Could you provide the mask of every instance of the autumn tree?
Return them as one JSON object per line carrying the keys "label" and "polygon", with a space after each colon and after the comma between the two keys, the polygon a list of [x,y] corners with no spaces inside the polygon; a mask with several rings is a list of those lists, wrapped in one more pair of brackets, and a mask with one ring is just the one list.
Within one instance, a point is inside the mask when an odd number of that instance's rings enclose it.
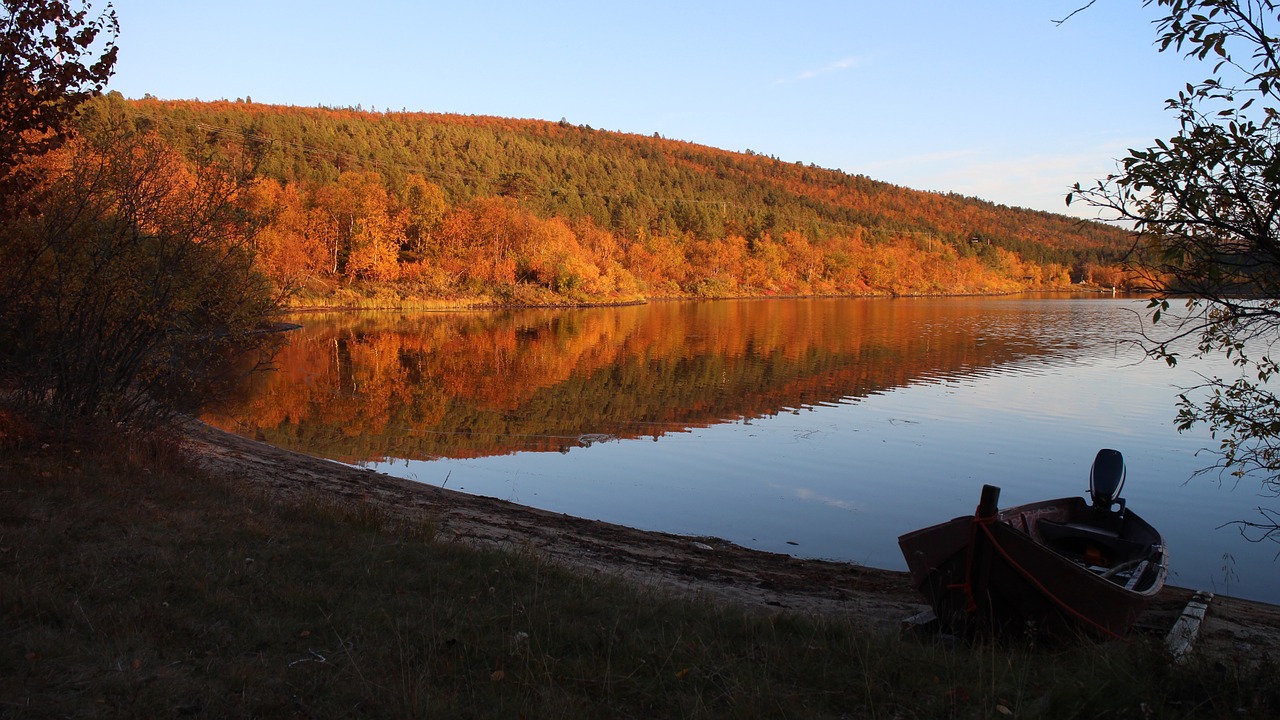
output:
{"label": "autumn tree", "polygon": [[255,255],[260,268],[276,285],[280,291],[287,294],[301,288],[326,272],[331,251],[337,241],[336,221],[330,214],[314,210],[296,183],[283,184],[271,178],[258,178],[244,194],[245,207],[260,228],[254,240]]}
{"label": "autumn tree", "polygon": [[780,292],[794,292],[795,279],[789,276],[785,269],[789,256],[786,249],[766,232],[751,243],[751,251],[744,265],[744,285],[756,292],[763,292],[767,294],[774,294]]}
{"label": "autumn tree", "polygon": [[588,280],[583,287],[589,295],[597,297],[611,296],[627,298],[639,294],[638,284],[631,272],[622,265],[625,258],[623,244],[615,234],[598,226],[588,219],[584,218],[572,225],[572,230],[579,244],[588,255],[598,272],[594,280]]}
{"label": "autumn tree", "polygon": [[573,231],[563,219],[557,218],[546,220],[530,218],[528,232],[516,254],[518,279],[545,287],[552,292],[570,298],[580,297],[587,286],[595,286],[599,281],[600,270],[588,257]]}
{"label": "autumn tree", "polygon": [[680,238],[674,236],[652,233],[645,233],[627,248],[626,263],[630,271],[646,285],[649,292],[659,296],[678,296],[682,285],[691,273],[689,261]]}
{"label": "autumn tree", "polygon": [[739,236],[705,238],[695,238],[690,242],[689,260],[692,267],[696,269],[694,280],[690,289],[698,295],[706,297],[724,296],[734,294],[738,291],[739,280],[742,276],[742,265],[747,245],[745,239]]}
{"label": "autumn tree", "polygon": [[336,184],[322,188],[318,195],[317,203],[332,219],[337,235],[333,249],[332,271],[350,279],[393,280],[399,276],[399,251],[405,235],[406,214],[389,192],[383,179],[379,174],[367,171],[350,171],[342,174]]}
{"label": "autumn tree", "polygon": [[417,174],[409,174],[399,195],[399,202],[406,212],[404,236],[404,250],[411,260],[420,260],[438,253],[436,234],[440,224],[449,208],[447,198],[440,187]]}
{"label": "autumn tree", "polygon": [[109,4],[102,13],[94,15],[90,4],[65,0],[5,0],[0,18],[0,194],[7,195],[17,191],[18,178],[13,177],[14,170],[26,160],[49,151],[64,141],[69,119],[83,102],[102,91],[114,68],[117,52],[115,44],[118,28],[115,12]]}
{"label": "autumn tree", "polygon": [[[1280,4],[1274,0],[1145,0],[1144,5],[1162,8],[1164,16],[1158,20],[1159,48],[1212,64],[1208,79],[1188,85],[1166,103],[1179,120],[1179,134],[1144,149],[1131,149],[1116,173],[1090,186],[1076,186],[1066,201],[1083,201],[1131,224],[1142,242],[1134,264],[1159,290],[1150,304],[1152,326],[1144,343],[1149,354],[1175,364],[1188,345],[1195,356],[1225,355],[1240,372],[1236,378],[1210,377],[1203,386],[1180,395],[1178,421],[1180,429],[1206,425],[1220,442],[1218,467],[1238,477],[1255,476],[1272,491],[1280,492],[1280,399],[1267,384],[1280,369],[1273,347],[1280,338],[1280,152],[1280,38],[1274,34],[1280,21]],[[1264,536],[1280,542],[1280,511],[1263,509],[1263,521],[1250,524]]]}
{"label": "autumn tree", "polygon": [[181,157],[156,135],[135,130],[131,125],[98,118],[93,134],[69,139],[61,148],[24,164],[21,171],[34,182],[21,199],[28,209],[7,219],[2,226],[0,293],[0,385],[30,413],[57,429],[93,419],[132,427],[147,427],[204,406],[257,361],[253,351],[264,350],[271,337],[259,331],[275,306],[265,279],[254,269],[248,228],[238,201],[248,176],[233,169]]}
{"label": "autumn tree", "polygon": [[440,231],[442,245],[445,250],[440,262],[445,270],[463,283],[480,283],[501,287],[516,283],[517,264],[513,251],[528,238],[530,218],[514,201],[507,198],[483,198],[453,209],[442,221]]}

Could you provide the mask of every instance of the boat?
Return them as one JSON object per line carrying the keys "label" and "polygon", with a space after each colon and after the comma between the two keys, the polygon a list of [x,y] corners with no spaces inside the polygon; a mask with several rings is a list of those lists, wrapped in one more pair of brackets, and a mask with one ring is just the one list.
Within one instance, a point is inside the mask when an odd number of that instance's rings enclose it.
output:
{"label": "boat", "polygon": [[941,630],[948,633],[1006,635],[1021,633],[1060,636],[1079,633],[1106,638],[1122,638],[1163,587],[1168,572],[1168,556],[1161,534],[1120,499],[1126,471],[1122,453],[1112,449],[1099,450],[1090,472],[1089,501],[1079,497],[1053,499],[998,510],[1000,487],[984,485],[976,513],[902,535],[898,541],[910,571],[912,583],[929,601]]}

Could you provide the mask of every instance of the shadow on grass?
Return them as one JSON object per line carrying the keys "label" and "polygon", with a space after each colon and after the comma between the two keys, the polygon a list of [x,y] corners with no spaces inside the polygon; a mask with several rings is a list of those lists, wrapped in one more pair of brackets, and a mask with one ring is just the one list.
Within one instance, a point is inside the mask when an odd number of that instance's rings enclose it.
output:
{"label": "shadow on grass", "polygon": [[587,577],[550,565],[529,552],[482,551],[436,539],[433,524],[392,525],[367,508],[314,499],[289,506],[199,474],[164,438],[52,443],[10,428],[0,436],[0,608],[5,636],[0,652],[0,715],[16,717],[142,716],[147,717],[798,717],[1266,717],[1278,711],[1280,684],[1270,663],[1258,670],[1199,665],[1171,666],[1156,641],[1054,648],[970,646],[868,633],[853,618],[750,614],[734,608],[672,599],[609,577]]}

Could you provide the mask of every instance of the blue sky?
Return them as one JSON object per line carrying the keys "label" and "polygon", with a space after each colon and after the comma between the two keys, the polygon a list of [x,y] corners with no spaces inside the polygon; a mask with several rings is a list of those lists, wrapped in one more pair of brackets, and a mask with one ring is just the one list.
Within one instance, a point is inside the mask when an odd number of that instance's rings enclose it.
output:
{"label": "blue sky", "polygon": [[547,119],[684,140],[731,150],[747,150],[846,171],[914,188],[962,193],[1009,205],[1064,212],[1067,186],[1107,174],[1129,147],[1142,147],[1177,130],[1163,102],[1187,82],[1203,78],[1209,68],[1155,50],[1154,13],[1136,0],[1101,0],[1060,27],[1053,24],[1087,0],[1034,0],[783,2],[572,2],[245,0],[193,3],[170,0],[113,0],[121,25],[119,65],[110,87],[129,97],[228,99],[306,106],[325,105]]}

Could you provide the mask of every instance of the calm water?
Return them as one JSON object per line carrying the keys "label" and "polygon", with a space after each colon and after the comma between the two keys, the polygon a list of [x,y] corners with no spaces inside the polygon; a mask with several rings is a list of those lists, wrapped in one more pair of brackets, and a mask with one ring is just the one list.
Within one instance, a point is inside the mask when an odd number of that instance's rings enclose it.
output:
{"label": "calm water", "polygon": [[1163,531],[1170,547],[1173,584],[1280,603],[1275,544],[1247,543],[1229,521],[1257,518],[1257,506],[1280,507],[1254,483],[1191,476],[1212,461],[1197,450],[1214,444],[1205,433],[1177,434],[1172,425],[1177,387],[1194,385],[1197,367],[1146,362],[1124,341],[1138,326],[1142,300],[1018,297],[997,299],[789,300],[654,304],[640,307],[469,313],[305,315],[278,360],[279,371],[256,378],[219,422],[253,438],[448,488],[647,529],[712,536],[767,550],[904,570],[895,538],[907,531],[972,511],[983,482],[1002,486],[1002,505],[1086,492],[1090,462],[1099,447],[1119,448],[1128,460],[1128,504]]}

